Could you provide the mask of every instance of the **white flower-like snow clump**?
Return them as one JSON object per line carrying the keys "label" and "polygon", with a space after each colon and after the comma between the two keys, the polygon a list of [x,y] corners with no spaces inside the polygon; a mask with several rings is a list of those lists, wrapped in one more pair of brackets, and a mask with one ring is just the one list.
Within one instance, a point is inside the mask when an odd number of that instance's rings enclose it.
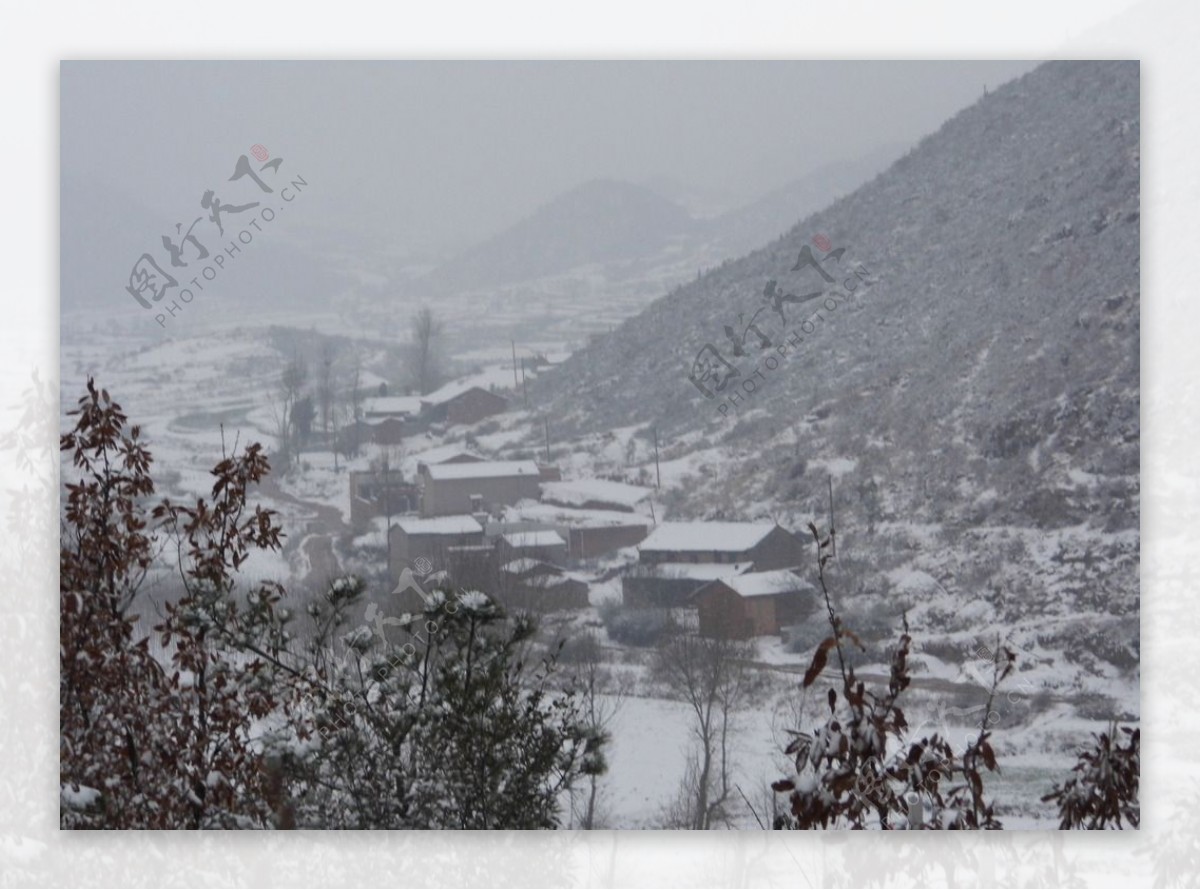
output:
{"label": "white flower-like snow clump", "polygon": [[461,606],[469,611],[483,611],[491,608],[491,602],[487,595],[480,591],[476,590],[464,591],[459,597],[459,602]]}

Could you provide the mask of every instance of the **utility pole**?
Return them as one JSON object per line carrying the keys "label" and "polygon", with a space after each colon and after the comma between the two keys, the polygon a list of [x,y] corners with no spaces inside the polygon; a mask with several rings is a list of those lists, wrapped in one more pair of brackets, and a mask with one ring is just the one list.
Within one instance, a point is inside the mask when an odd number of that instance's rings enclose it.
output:
{"label": "utility pole", "polygon": [[390,578],[391,564],[391,500],[389,446],[385,446],[383,457],[383,487],[384,507],[387,528],[386,535],[387,569]]}
{"label": "utility pole", "polygon": [[656,488],[661,488],[661,474],[659,460],[659,449],[657,428],[656,425],[653,429],[654,437],[655,460],[656,468],[656,477],[657,481]]}
{"label": "utility pole", "polygon": [[517,360],[515,348],[515,339],[511,341],[512,348],[514,379],[514,388],[516,388],[519,384],[517,376]]}
{"label": "utility pole", "polygon": [[829,502],[829,521],[830,529],[829,533],[831,549],[831,556],[836,557],[836,542],[834,520],[834,504],[832,482],[831,474],[828,478]]}
{"label": "utility pole", "polygon": [[523,356],[521,359],[521,383],[524,395],[524,402],[527,409],[528,407],[528,396],[526,376],[525,365],[525,360]]}

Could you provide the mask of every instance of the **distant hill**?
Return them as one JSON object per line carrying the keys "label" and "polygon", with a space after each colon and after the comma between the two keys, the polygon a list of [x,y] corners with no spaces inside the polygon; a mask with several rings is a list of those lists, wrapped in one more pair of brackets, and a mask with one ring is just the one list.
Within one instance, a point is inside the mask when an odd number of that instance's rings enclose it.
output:
{"label": "distant hill", "polygon": [[596,179],[564,193],[514,225],[435,268],[420,284],[435,290],[467,290],[534,279],[590,264],[639,259],[654,254],[673,240],[693,231],[695,224],[685,209],[647,188],[616,180]]}
{"label": "distant hill", "polygon": [[747,205],[725,212],[709,222],[707,226],[723,255],[732,257],[739,256],[775,238],[795,225],[803,216],[827,206],[840,197],[853,191],[881,172],[904,153],[904,146],[892,144],[860,157],[827,164],[763,195]]}

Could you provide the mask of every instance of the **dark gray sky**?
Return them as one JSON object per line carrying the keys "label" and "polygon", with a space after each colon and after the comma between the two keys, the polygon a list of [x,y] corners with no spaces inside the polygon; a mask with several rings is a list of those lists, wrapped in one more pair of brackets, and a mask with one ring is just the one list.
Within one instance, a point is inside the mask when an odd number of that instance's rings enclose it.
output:
{"label": "dark gray sky", "polygon": [[1031,62],[835,62],[489,62],[65,62],[62,67],[62,161],[65,176],[134,197],[152,211],[172,218],[195,203],[199,190],[216,186],[232,172],[232,161],[259,142],[284,160],[283,170],[307,178],[322,223],[341,228],[355,227],[403,240],[459,245],[490,235],[563,191],[591,178],[608,177],[643,182],[668,178],[722,205],[740,204],[830,161],[862,155],[883,144],[913,142],[991,88],[1034,67]]}

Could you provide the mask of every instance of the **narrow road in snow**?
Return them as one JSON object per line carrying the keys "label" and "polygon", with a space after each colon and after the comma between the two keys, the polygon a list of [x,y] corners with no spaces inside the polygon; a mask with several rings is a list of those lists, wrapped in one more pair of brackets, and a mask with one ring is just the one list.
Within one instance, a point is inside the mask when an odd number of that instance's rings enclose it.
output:
{"label": "narrow road in snow", "polygon": [[315,514],[315,520],[310,523],[308,532],[300,545],[307,559],[309,568],[307,574],[297,580],[299,587],[313,593],[325,590],[332,579],[341,574],[341,568],[333,547],[334,538],[352,531],[344,521],[340,510],[330,505],[303,500],[283,490],[275,478],[269,476],[259,484],[262,494],[270,499],[295,506],[307,513]]}

